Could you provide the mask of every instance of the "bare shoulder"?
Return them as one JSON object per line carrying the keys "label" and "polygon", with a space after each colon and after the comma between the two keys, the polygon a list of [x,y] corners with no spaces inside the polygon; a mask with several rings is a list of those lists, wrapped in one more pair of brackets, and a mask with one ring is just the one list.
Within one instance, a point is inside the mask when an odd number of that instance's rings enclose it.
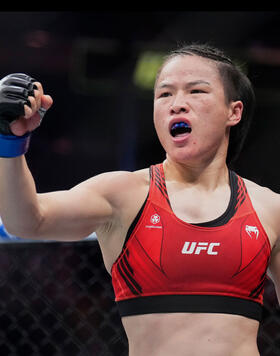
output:
{"label": "bare shoulder", "polygon": [[86,189],[90,193],[95,192],[100,195],[113,205],[119,208],[119,205],[124,203],[127,199],[128,196],[143,194],[146,192],[149,186],[149,168],[139,170],[135,171],[113,171],[99,174],[87,180],[74,188],[75,189]]}
{"label": "bare shoulder", "polygon": [[149,169],[144,169],[131,172],[126,171],[116,172],[110,178],[112,181],[111,187],[108,192],[113,205],[126,204],[129,200],[129,202],[133,201],[133,197],[137,202],[138,196],[141,201],[143,196],[146,196],[149,186]]}
{"label": "bare shoulder", "polygon": [[258,184],[250,180],[242,178],[244,181],[251,200],[255,210],[259,217],[263,225],[269,236],[271,241],[271,245],[273,246],[280,235],[280,194],[267,187]]}
{"label": "bare shoulder", "polygon": [[243,178],[244,181],[246,185],[246,187],[252,199],[259,200],[264,204],[270,206],[271,204],[275,204],[280,206],[280,194],[275,192],[269,188],[264,186],[262,186],[250,180]]}

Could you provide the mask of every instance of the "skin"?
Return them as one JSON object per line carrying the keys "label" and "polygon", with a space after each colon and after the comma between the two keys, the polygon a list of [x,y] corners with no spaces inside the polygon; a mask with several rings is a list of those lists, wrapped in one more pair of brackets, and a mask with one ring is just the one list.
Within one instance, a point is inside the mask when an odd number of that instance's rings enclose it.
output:
{"label": "skin", "polygon": [[[240,101],[226,103],[223,86],[215,65],[212,61],[196,56],[177,56],[165,64],[156,82],[154,104],[154,124],[161,143],[166,152],[164,167],[167,189],[173,211],[182,220],[195,223],[213,220],[222,214],[227,208],[230,197],[230,190],[226,157],[230,128],[241,120],[243,106]],[[79,240],[96,230],[106,268],[109,273],[114,262],[121,251],[128,228],[145,200],[149,187],[149,176],[148,169],[131,172],[114,172],[102,174],[92,178],[67,191],[37,194],[32,176],[27,166],[24,156],[10,159],[0,159],[0,215],[8,231],[18,236],[38,239]],[[256,341],[259,323],[251,319],[236,315],[197,313],[167,313],[132,316],[122,318],[129,344],[130,356],[143,356],[147,355],[174,356],[259,356]],[[269,273],[275,284],[276,290],[279,296],[280,274],[280,245],[278,237],[280,236],[280,195],[245,179],[246,186],[256,211],[263,226],[268,235],[272,249],[272,255]],[[52,104],[52,98],[44,94],[40,83],[36,83],[38,87],[35,98],[30,98],[32,109],[26,107],[26,115],[12,124],[12,129],[15,134],[22,135],[30,128],[35,129],[40,123],[36,112],[41,105],[48,109]],[[191,134],[184,139],[176,141],[169,133],[169,124],[175,118],[188,119],[192,129]],[[198,206],[197,201],[204,201]]]}

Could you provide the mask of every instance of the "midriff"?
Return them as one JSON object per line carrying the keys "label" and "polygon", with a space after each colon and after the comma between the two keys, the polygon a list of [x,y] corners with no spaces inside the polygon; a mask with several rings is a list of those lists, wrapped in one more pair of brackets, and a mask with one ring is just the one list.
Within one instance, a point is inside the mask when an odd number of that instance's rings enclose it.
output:
{"label": "midriff", "polygon": [[129,356],[205,356],[260,356],[257,345],[257,336],[259,325],[258,321],[237,315],[204,313],[167,313],[165,314],[151,314],[123,317],[122,320],[128,339],[129,345]]}

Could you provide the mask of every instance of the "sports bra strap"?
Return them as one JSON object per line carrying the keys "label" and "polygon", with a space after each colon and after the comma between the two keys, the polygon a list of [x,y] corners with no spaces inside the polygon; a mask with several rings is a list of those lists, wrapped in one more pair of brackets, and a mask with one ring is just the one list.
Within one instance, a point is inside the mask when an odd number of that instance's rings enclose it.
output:
{"label": "sports bra strap", "polygon": [[166,186],[164,173],[163,168],[163,164],[159,164],[155,165],[150,166],[150,186],[149,197],[148,199],[154,202],[158,205],[165,209],[165,210],[172,211],[168,195]]}

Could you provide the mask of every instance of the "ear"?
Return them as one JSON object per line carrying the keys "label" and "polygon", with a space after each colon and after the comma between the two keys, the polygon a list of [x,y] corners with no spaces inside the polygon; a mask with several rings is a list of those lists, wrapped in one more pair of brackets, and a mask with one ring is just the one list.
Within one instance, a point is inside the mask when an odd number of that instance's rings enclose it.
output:
{"label": "ear", "polygon": [[228,126],[233,126],[237,125],[240,121],[242,116],[243,108],[243,103],[240,101],[235,101],[230,103],[229,110],[228,122]]}

